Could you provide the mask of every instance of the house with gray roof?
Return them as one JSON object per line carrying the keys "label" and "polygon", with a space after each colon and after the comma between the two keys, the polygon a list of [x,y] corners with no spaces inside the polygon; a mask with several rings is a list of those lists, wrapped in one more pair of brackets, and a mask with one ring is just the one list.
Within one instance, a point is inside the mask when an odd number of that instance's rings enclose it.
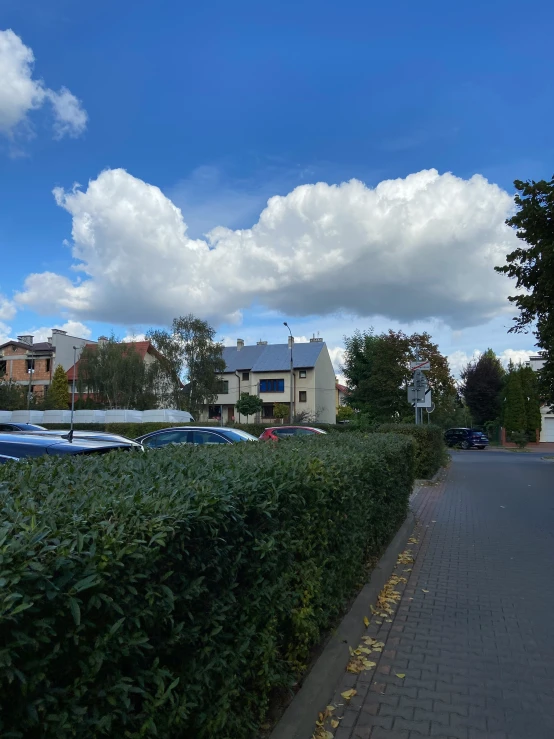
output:
{"label": "house with gray roof", "polygon": [[[264,403],[260,421],[269,422],[274,421],[273,410],[275,403],[291,406],[291,384],[292,388],[292,416],[302,414],[305,418],[325,423],[335,423],[336,418],[335,373],[326,344],[319,338],[314,338],[307,342],[298,343],[289,338],[289,344],[269,344],[263,341],[251,346],[245,345],[243,339],[238,339],[236,346],[224,348],[225,371],[221,376],[221,391],[213,405],[203,409],[201,420],[222,418],[224,423],[247,421],[246,417],[239,414],[235,406],[242,392],[259,396]],[[292,374],[291,369],[291,352],[292,356]]]}

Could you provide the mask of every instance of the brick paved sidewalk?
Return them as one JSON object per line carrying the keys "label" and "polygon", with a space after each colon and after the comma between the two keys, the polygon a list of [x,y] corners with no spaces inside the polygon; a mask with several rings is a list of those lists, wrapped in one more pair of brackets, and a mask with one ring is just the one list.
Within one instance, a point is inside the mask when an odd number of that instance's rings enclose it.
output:
{"label": "brick paved sidewalk", "polygon": [[[512,585],[509,567],[513,567],[513,543],[507,534],[518,521],[502,517],[497,531],[490,516],[505,507],[495,500],[484,499],[468,478],[468,457],[455,461],[441,482],[417,490],[411,503],[418,522],[408,549],[415,562],[397,565],[394,575],[408,581],[395,584],[398,601],[389,617],[373,614],[362,646],[372,650],[353,655],[353,665],[361,657],[377,663],[375,668],[358,674],[346,673],[315,735],[316,739],[420,739],[424,737],[467,739],[554,739],[554,651],[551,640],[541,645],[536,628],[545,634],[551,611],[539,616],[535,625],[525,619],[525,567],[533,566],[532,580],[542,571],[547,596],[544,608],[553,607],[552,576],[542,561],[523,561]],[[482,484],[490,486],[505,455],[490,455],[492,467]],[[501,472],[515,479],[513,464]],[[373,649],[371,638],[383,643],[382,651]],[[541,605],[541,595],[533,593],[533,606]],[[495,569],[502,566],[507,570],[498,578]],[[552,546],[552,530],[543,545]],[[342,696],[350,690],[356,691],[349,700]],[[516,478],[527,487],[526,476]],[[549,633],[554,638],[554,616]],[[481,459],[479,465],[488,470]]]}

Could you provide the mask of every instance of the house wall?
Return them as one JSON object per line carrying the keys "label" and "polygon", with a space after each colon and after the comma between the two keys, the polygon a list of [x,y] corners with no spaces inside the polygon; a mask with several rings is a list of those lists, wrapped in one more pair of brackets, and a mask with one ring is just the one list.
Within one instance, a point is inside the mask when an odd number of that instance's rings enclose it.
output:
{"label": "house wall", "polygon": [[71,336],[62,333],[58,333],[53,329],[51,340],[52,345],[55,349],[55,358],[53,370],[60,364],[66,372],[74,365],[74,346],[78,346],[77,355],[78,360],[83,347],[88,344],[95,343],[89,340]]}
{"label": "house wall", "polygon": [[[0,361],[6,362],[6,369],[5,378],[21,385],[28,386],[30,377],[27,367],[27,361],[32,351],[32,346],[27,350],[21,347],[15,347],[15,352],[10,345],[4,349]],[[34,372],[32,373],[31,386],[35,394],[39,395],[43,395],[47,386],[50,385],[53,368],[52,356],[34,359]]]}
{"label": "house wall", "polygon": [[336,381],[335,372],[327,349],[325,346],[318,357],[314,370],[315,372],[315,409],[318,421],[322,423],[329,423],[334,424],[336,421]]}

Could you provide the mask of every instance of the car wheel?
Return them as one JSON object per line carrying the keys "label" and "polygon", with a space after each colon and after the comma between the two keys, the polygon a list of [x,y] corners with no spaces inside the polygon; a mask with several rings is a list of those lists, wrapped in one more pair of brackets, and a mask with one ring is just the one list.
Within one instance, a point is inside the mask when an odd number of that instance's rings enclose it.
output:
{"label": "car wheel", "polygon": [[469,443],[465,440],[463,441],[462,441],[460,446],[461,446],[462,449],[467,450],[469,449]]}

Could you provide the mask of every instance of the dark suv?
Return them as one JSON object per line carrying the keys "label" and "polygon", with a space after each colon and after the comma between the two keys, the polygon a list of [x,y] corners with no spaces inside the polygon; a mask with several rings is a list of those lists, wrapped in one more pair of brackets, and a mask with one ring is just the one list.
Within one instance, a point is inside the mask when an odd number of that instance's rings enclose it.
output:
{"label": "dark suv", "polygon": [[454,428],[446,431],[444,436],[446,444],[450,447],[457,446],[461,447],[463,449],[468,449],[472,448],[483,449],[489,444],[489,440],[486,435],[479,431],[468,428]]}

